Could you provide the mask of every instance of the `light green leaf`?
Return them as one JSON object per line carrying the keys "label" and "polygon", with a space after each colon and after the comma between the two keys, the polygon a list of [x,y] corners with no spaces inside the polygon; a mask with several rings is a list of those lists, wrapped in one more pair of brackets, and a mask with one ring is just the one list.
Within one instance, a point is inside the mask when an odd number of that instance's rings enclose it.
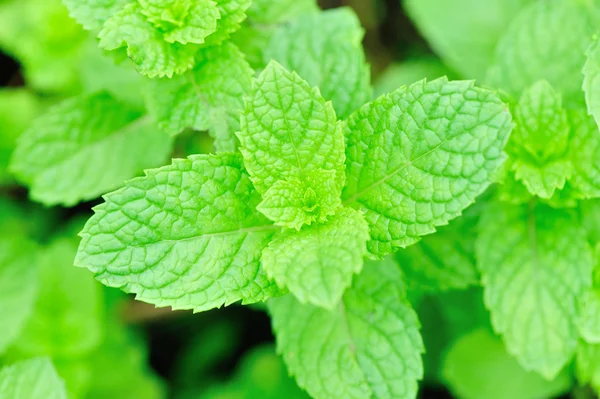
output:
{"label": "light green leaf", "polygon": [[[130,3],[110,18],[105,24],[99,35],[100,40],[99,44],[101,48],[108,50],[116,50],[122,48],[127,48],[127,53],[134,63],[139,72],[150,77],[171,77],[175,74],[181,74],[194,66],[194,54],[198,51],[198,44],[187,44],[187,36],[178,36],[179,30],[173,31],[169,35],[153,25],[142,12],[141,7],[138,3]],[[203,43],[205,38],[216,30],[216,20],[219,15],[216,5],[210,0],[204,0],[197,7],[203,7],[202,15],[207,17],[202,20],[202,26],[197,28],[203,32],[194,39],[198,43]],[[208,20],[213,21],[207,24]]]}
{"label": "light green leaf", "polygon": [[418,381],[423,375],[421,355],[423,348],[416,315],[405,298],[401,272],[393,262],[367,262],[362,273],[355,278],[352,286],[344,295],[343,300],[335,310],[330,311],[309,305],[303,305],[290,295],[271,300],[267,303],[272,316],[273,326],[276,335],[278,352],[282,354],[291,375],[295,377],[300,387],[307,390],[310,395],[317,399],[407,399],[416,397]]}
{"label": "light green leaf", "polygon": [[585,111],[577,109],[569,111],[569,121],[572,130],[571,133],[569,156],[572,161],[573,169],[573,175],[569,182],[574,191],[573,195],[577,198],[583,199],[587,199],[600,197],[600,132],[597,125],[592,117],[588,116]]}
{"label": "light green leaf", "polygon": [[480,224],[480,234],[476,243],[477,262],[482,274],[482,281],[485,288],[485,302],[491,312],[494,329],[503,336],[509,353],[515,356],[526,370],[537,371],[548,379],[553,378],[572,357],[577,346],[578,334],[576,323],[578,317],[577,300],[591,284],[592,264],[592,251],[586,239],[586,232],[576,221],[576,217],[567,211],[553,209],[543,205],[511,206],[498,203],[489,207],[483,215]]}
{"label": "light green leaf", "polygon": [[70,15],[80,23],[85,29],[95,31],[101,29],[104,24],[111,16],[119,11],[127,4],[134,2],[136,0],[63,0],[63,2],[69,11]]}
{"label": "light green leaf", "polygon": [[436,52],[442,58],[463,77],[481,79],[485,76],[486,70],[493,60],[494,50],[498,41],[502,34],[523,6],[531,2],[530,0],[407,0],[404,3],[412,19]]}
{"label": "light green leaf", "polygon": [[77,72],[78,65],[81,55],[81,49],[86,37],[85,33],[70,16],[60,0],[13,0],[0,2],[0,48],[17,59],[22,66],[26,83],[29,88],[50,93],[73,93],[79,89],[79,78]]}
{"label": "light green leaf", "polygon": [[600,394],[600,344],[590,344],[583,341],[580,341],[577,351],[576,362],[576,375],[578,380],[581,385],[585,385],[589,384],[596,392],[596,394]]}
{"label": "light green leaf", "polygon": [[144,106],[143,96],[141,94],[143,77],[133,67],[132,69],[128,59],[118,60],[99,48],[96,40],[88,40],[83,51],[83,56],[79,68],[83,88],[86,93],[94,93],[105,91],[118,100],[126,103],[138,109],[143,110]]}
{"label": "light green leaf", "polygon": [[220,17],[217,21],[217,31],[207,38],[207,45],[214,45],[219,44],[240,28],[241,24],[246,18],[246,11],[250,6],[253,0],[215,0],[216,2]]}
{"label": "light green leaf", "polygon": [[67,394],[64,383],[59,376],[50,359],[46,358],[37,358],[26,360],[0,369],[0,397],[14,399],[34,399],[38,398],[51,399],[67,399]]}
{"label": "light green leaf", "polygon": [[588,113],[593,116],[596,121],[596,123],[600,125],[600,36],[594,36],[592,42],[588,48],[586,54],[586,61],[583,68],[583,73],[584,77],[583,86]]}
{"label": "light green leaf", "polygon": [[414,245],[396,252],[395,258],[406,277],[409,290],[417,292],[433,292],[457,289],[464,289],[470,286],[479,284],[479,275],[475,264],[474,243],[476,236],[475,229],[478,219],[474,212],[468,212],[474,208],[469,208],[466,215],[453,221],[447,226],[443,226],[434,234],[425,237]]}
{"label": "light green leaf", "polygon": [[579,299],[579,311],[578,326],[581,337],[589,343],[600,344],[600,287],[591,289],[581,295]]}
{"label": "light green leaf", "polygon": [[261,264],[270,279],[274,279],[280,287],[289,289],[300,302],[333,309],[337,306],[344,292],[351,284],[353,275],[359,273],[363,266],[363,257],[367,254],[366,243],[369,239],[368,226],[359,212],[349,208],[341,208],[336,215],[330,217],[327,222],[304,226],[300,231],[286,230],[275,235],[263,253],[261,260]]}
{"label": "light green leaf", "polygon": [[[340,124],[330,103],[325,101],[317,88],[312,88],[299,76],[293,72],[289,72],[273,60],[256,80],[253,91],[246,102],[246,106],[241,118],[241,130],[238,135],[245,164],[257,190],[262,194],[272,187],[277,181],[312,172],[318,169],[334,171],[336,188],[339,194],[344,183],[344,139]],[[322,200],[317,198],[318,204]]]}
{"label": "light green leaf", "polygon": [[90,200],[122,184],[123,180],[133,177],[144,168],[162,164],[171,151],[171,139],[152,125],[148,119],[130,107],[117,101],[105,93],[86,95],[67,100],[52,108],[44,115],[35,120],[26,132],[21,136],[11,161],[11,171],[31,188],[30,194],[33,199],[48,205],[60,204],[73,205],[82,200]]}
{"label": "light green leaf", "polygon": [[514,171],[516,179],[522,181],[531,193],[540,197],[548,199],[552,197],[556,189],[563,189],[566,182],[572,173],[572,167],[568,152],[570,129],[567,112],[563,107],[561,95],[555,91],[549,83],[542,80],[527,88],[523,93],[514,111],[516,127],[507,146],[511,167]]}
{"label": "light green leaf", "polygon": [[17,139],[40,110],[40,106],[39,101],[35,95],[26,89],[2,89],[0,92],[0,186],[9,179],[7,168],[8,168],[10,157],[16,145]]}
{"label": "light green leaf", "polygon": [[535,82],[545,78],[557,91],[562,93],[566,104],[579,104],[583,102],[581,69],[585,61],[585,53],[593,33],[597,30],[598,21],[598,11],[593,1],[574,1],[551,0],[547,1],[535,1],[523,9],[513,20],[496,47],[495,62],[488,72],[487,80],[490,85],[504,89],[514,96],[518,96],[521,91]]}
{"label": "light green leaf", "polygon": [[39,291],[33,313],[20,335],[11,347],[10,351],[22,357],[41,356],[48,356],[59,358],[78,357],[89,353],[99,345],[102,339],[103,301],[101,288],[86,271],[72,267],[77,247],[72,239],[60,239],[52,243],[41,252],[39,266]]}
{"label": "light green leaf", "polygon": [[215,138],[215,145],[218,150],[233,152],[237,149],[237,140],[234,133],[238,131],[240,115],[243,108],[243,96],[250,90],[254,73],[241,52],[235,45],[227,43],[218,47],[211,47],[200,51],[196,56],[196,66],[185,74],[171,78],[155,79],[148,82],[145,94],[146,103],[150,113],[157,121],[160,128],[171,134],[177,134],[186,128],[198,130],[209,130]]}
{"label": "light green leaf", "polygon": [[549,398],[556,397],[570,389],[572,382],[568,373],[562,373],[550,382],[535,373],[525,371],[514,358],[508,354],[501,340],[485,329],[479,329],[460,337],[450,348],[444,359],[443,374],[451,390],[458,397],[464,399],[518,399]]}
{"label": "light green leaf", "polygon": [[[23,237],[16,236],[12,238],[0,238],[0,328],[2,332],[0,336],[0,355],[16,339],[33,311],[38,288],[38,278],[35,254],[36,247]],[[3,229],[8,226],[3,225]]]}
{"label": "light green leaf", "polygon": [[372,91],[370,84],[370,68],[366,62],[361,43],[364,32],[357,17],[350,8],[340,8],[319,13],[310,13],[302,15],[288,24],[282,25],[273,35],[269,45],[265,52],[265,59],[273,59],[279,62],[289,70],[295,71],[311,85],[319,87],[324,98],[332,102],[338,116],[342,119],[371,99]]}
{"label": "light green leaf", "polygon": [[279,180],[268,190],[264,193],[262,202],[257,206],[258,210],[278,225],[299,230],[303,225],[310,224],[316,221],[321,223],[326,221],[328,216],[333,214],[337,211],[341,204],[335,180],[335,171],[318,169],[307,173],[296,173],[285,180]]}
{"label": "light green leaf", "polygon": [[377,256],[383,256],[418,241],[420,236],[434,232],[436,226],[444,225],[457,216],[489,186],[496,171],[505,158],[503,149],[512,127],[511,117],[506,105],[492,92],[474,87],[471,81],[452,81],[442,78],[431,82],[421,81],[407,87],[403,87],[366,105],[352,115],[345,125],[347,166],[343,202],[362,211],[370,225],[371,240],[369,244],[369,251]]}
{"label": "light green leaf", "polygon": [[202,311],[241,301],[245,304],[265,300],[279,293],[276,286],[266,278],[259,265],[260,255],[277,229],[254,209],[260,199],[242,165],[241,157],[231,154],[201,155],[175,160],[171,165],[147,171],[146,176],[129,181],[122,189],[104,196],[105,202],[94,209],[95,215],[89,220],[81,234],[82,240],[76,260],[76,265],[89,268],[103,284],[137,294],[137,299],[161,306]]}

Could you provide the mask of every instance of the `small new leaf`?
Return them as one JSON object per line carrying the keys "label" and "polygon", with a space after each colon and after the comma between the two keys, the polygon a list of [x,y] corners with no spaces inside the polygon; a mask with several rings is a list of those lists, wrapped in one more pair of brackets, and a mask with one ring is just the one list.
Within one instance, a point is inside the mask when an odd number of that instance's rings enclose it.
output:
{"label": "small new leaf", "polygon": [[515,173],[515,178],[522,181],[532,194],[548,199],[552,197],[555,190],[564,188],[565,183],[572,173],[571,161],[568,156],[568,150],[570,130],[567,112],[563,107],[561,95],[555,91],[547,81],[539,81],[524,91],[514,112],[515,116],[516,127],[507,146],[511,167]]}
{"label": "small new leaf", "polygon": [[255,210],[260,198],[243,167],[241,157],[232,154],[206,155],[174,160],[171,165],[147,171],[145,177],[133,179],[121,189],[105,196],[105,202],[94,209],[95,215],[89,220],[81,234],[82,240],[75,262],[79,266],[88,267],[103,284],[137,294],[137,299],[161,306],[202,311],[241,301],[246,304],[265,300],[279,294],[276,285],[267,279],[259,264],[262,250],[266,247],[277,228]]}
{"label": "small new leaf", "polygon": [[338,307],[330,311],[310,305],[303,305],[290,295],[274,299],[267,303],[272,317],[278,352],[282,354],[291,375],[295,377],[299,385],[315,399],[411,399],[417,396],[418,382],[423,373],[421,355],[423,348],[417,316],[406,299],[400,269],[392,262],[366,262],[363,272],[354,279],[352,287],[345,293]]}
{"label": "small new leaf", "polygon": [[369,239],[368,226],[359,212],[349,208],[343,208],[325,222],[303,227],[300,231],[288,230],[277,233],[264,251],[260,262],[269,277],[275,280],[280,287],[289,289],[301,303],[307,303],[326,308],[333,309],[339,302],[345,290],[351,284],[353,275],[359,273],[363,266],[363,257],[367,254],[366,243]]}

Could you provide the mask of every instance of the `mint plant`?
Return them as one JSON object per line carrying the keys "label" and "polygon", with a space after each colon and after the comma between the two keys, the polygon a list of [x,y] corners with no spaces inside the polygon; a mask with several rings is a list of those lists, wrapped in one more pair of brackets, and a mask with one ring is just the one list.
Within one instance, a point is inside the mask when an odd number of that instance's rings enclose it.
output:
{"label": "mint plant", "polygon": [[[600,214],[599,138],[600,94],[599,6],[595,0],[406,0],[401,3],[435,54],[409,49],[412,56],[381,74],[369,64],[384,48],[382,43],[364,55],[364,30],[356,13],[347,6],[321,12],[315,0],[0,0],[0,48],[22,64],[14,82],[24,81],[24,87],[0,91],[0,397],[15,398],[245,398],[415,398],[442,384],[458,398],[552,398],[568,391],[585,398],[600,390],[600,282],[597,263]],[[275,345],[243,347],[239,312],[267,312],[275,338]],[[169,370],[149,368],[158,362],[157,342],[181,341],[168,357]],[[217,372],[236,353],[247,352],[229,380]],[[168,337],[153,335],[160,326],[168,326]]]}

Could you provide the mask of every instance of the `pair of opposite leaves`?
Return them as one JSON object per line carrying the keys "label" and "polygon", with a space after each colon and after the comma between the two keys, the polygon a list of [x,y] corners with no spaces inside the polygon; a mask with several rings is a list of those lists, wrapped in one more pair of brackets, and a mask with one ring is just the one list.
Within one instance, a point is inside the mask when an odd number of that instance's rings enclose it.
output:
{"label": "pair of opposite leaves", "polygon": [[302,302],[333,309],[354,277],[362,269],[364,256],[380,258],[410,244],[459,215],[489,184],[504,158],[503,149],[513,124],[508,109],[493,92],[474,87],[472,82],[441,79],[430,82],[422,81],[380,97],[356,111],[344,122],[338,121],[331,103],[324,100],[317,88],[312,88],[303,79],[272,61],[256,80],[241,117],[240,145],[241,155],[225,153],[173,160],[172,165],[147,171],[146,176],[129,181],[122,189],[105,196],[105,203],[95,208],[95,214],[84,228],[76,265],[88,267],[102,283],[136,293],[138,299],[158,305],[201,311],[237,302],[250,303],[265,300],[289,290]]}

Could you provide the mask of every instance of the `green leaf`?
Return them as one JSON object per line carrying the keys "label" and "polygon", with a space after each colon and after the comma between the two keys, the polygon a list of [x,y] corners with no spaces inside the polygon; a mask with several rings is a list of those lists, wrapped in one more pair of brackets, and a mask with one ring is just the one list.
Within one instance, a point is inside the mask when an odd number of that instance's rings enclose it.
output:
{"label": "green leaf", "polygon": [[580,341],[577,351],[576,362],[576,375],[578,380],[581,385],[589,384],[596,391],[596,395],[600,393],[600,344],[590,344],[583,341]]}
{"label": "green leaf", "polygon": [[258,210],[278,225],[299,230],[304,225],[316,222],[322,223],[326,221],[328,216],[332,215],[340,208],[341,202],[335,180],[336,171],[318,169],[305,173],[294,173],[285,180],[279,180],[268,190],[264,193],[262,202],[257,206]]}
{"label": "green leaf", "polygon": [[509,353],[515,356],[526,370],[537,371],[548,379],[553,378],[572,357],[577,345],[578,333],[576,323],[578,317],[577,300],[591,284],[592,264],[592,251],[586,239],[586,232],[577,222],[577,218],[567,211],[553,209],[542,205],[510,206],[497,203],[486,210],[480,222],[480,234],[476,243],[477,262],[482,274],[482,281],[485,288],[485,302],[491,312],[494,329],[503,336]]}
{"label": "green leaf", "polygon": [[207,44],[212,45],[219,44],[230,37],[229,36],[240,28],[242,22],[246,19],[246,10],[252,5],[252,0],[215,0],[216,2],[220,17],[217,21],[217,28],[216,32],[209,36],[207,40]]}
{"label": "green leaf", "polygon": [[89,220],[81,234],[82,240],[76,260],[76,265],[89,268],[103,284],[137,294],[137,299],[161,306],[202,311],[241,301],[246,304],[265,300],[279,294],[275,284],[269,281],[261,270],[259,262],[261,253],[277,229],[254,209],[260,199],[242,165],[241,157],[231,154],[201,155],[175,160],[171,165],[147,171],[146,176],[129,181],[122,189],[104,196],[105,202],[94,209],[95,215]]}
{"label": "green leaf", "polygon": [[79,68],[83,88],[85,92],[90,94],[105,91],[117,100],[128,104],[140,110],[144,110],[144,102],[141,94],[143,77],[134,69],[131,66],[128,59],[118,60],[99,48],[96,40],[88,40],[84,49]]}
{"label": "green leaf", "polygon": [[552,197],[556,189],[563,189],[566,182],[572,173],[571,160],[567,157],[570,129],[567,112],[563,107],[561,95],[555,91],[547,81],[539,81],[524,91],[514,112],[515,116],[516,127],[507,146],[511,167],[514,171],[516,179],[522,181],[531,193],[540,197],[548,199]]}
{"label": "green leaf", "polygon": [[2,50],[17,59],[22,66],[26,83],[29,88],[51,93],[73,93],[79,89],[79,78],[77,71],[82,45],[86,38],[85,32],[69,16],[67,11],[60,0],[13,0],[0,2],[0,46]]}
{"label": "green leaf", "polygon": [[[38,288],[38,279],[35,254],[36,247],[24,238],[17,236],[13,238],[0,238],[0,326],[2,326],[2,334],[0,334],[0,355],[16,339],[33,311]],[[7,226],[3,224],[3,229]]]}
{"label": "green leaf", "polygon": [[485,1],[473,0],[405,0],[405,5],[411,18],[436,52],[454,69],[464,77],[482,79],[485,75],[486,70],[493,60],[494,51],[497,43],[502,34],[523,6],[533,1],[530,0],[489,0]]}
{"label": "green leaf", "polygon": [[265,52],[265,59],[273,59],[279,62],[287,69],[295,71],[311,85],[319,87],[324,98],[332,102],[338,116],[343,119],[371,99],[370,68],[366,62],[361,43],[364,32],[357,17],[350,8],[339,8],[334,10],[304,14],[288,24],[282,25],[273,35],[269,45]]}
{"label": "green leaf", "polygon": [[596,123],[600,125],[600,36],[594,36],[592,42],[588,48],[586,54],[586,61],[583,68],[583,73],[584,77],[583,86],[588,113],[593,116],[596,121]]}
{"label": "green leaf", "polygon": [[455,220],[447,226],[443,226],[434,234],[425,237],[414,245],[396,252],[395,258],[406,277],[409,291],[424,292],[433,292],[457,289],[464,289],[470,286],[479,284],[479,275],[475,264],[474,243],[476,236],[475,228],[478,220],[477,215],[474,215],[468,209],[469,214]]}
{"label": "green leaf", "polygon": [[600,287],[595,287],[597,288],[591,289],[580,296],[578,304],[580,313],[578,320],[578,326],[581,337],[589,343],[600,344]]}
{"label": "green leaf", "polygon": [[160,128],[171,134],[178,134],[186,128],[198,130],[209,130],[215,138],[215,144],[218,150],[232,152],[237,149],[237,140],[234,133],[239,130],[239,117],[243,107],[243,96],[250,90],[254,73],[241,52],[235,45],[227,43],[219,47],[212,47],[200,51],[196,56],[196,66],[184,75],[148,81],[145,93],[146,104],[150,113],[157,121]]}
{"label": "green leaf", "polygon": [[549,398],[556,397],[570,389],[572,381],[568,373],[562,373],[550,382],[535,373],[525,371],[514,358],[507,353],[502,341],[485,329],[478,329],[458,339],[450,348],[444,360],[443,374],[451,390],[458,397],[465,399],[516,399]]}
{"label": "green leaf", "polygon": [[452,81],[442,78],[431,82],[421,81],[407,87],[403,87],[366,105],[352,115],[345,125],[347,166],[346,173],[346,186],[342,195],[343,203],[361,210],[370,224],[370,252],[377,256],[383,256],[418,241],[420,236],[434,232],[436,226],[444,225],[457,216],[489,186],[496,171],[505,158],[503,148],[512,127],[511,117],[506,105],[492,92],[474,87],[471,81]]}
{"label": "green leaf", "polygon": [[106,93],[91,95],[85,95],[67,100],[52,108],[44,115],[35,120],[26,132],[20,137],[10,165],[12,172],[31,189],[30,195],[35,200],[48,205],[63,204],[69,206],[83,200],[89,200],[121,185],[123,180],[133,177],[144,168],[162,164],[171,151],[171,139],[152,125],[149,120],[130,107],[117,101]]}
{"label": "green leaf", "polygon": [[[238,135],[245,164],[256,188],[261,194],[265,193],[278,181],[313,173],[318,169],[335,172],[335,184],[337,193],[341,193],[344,182],[344,139],[340,124],[330,103],[325,101],[317,88],[311,88],[308,83],[294,72],[289,72],[273,60],[256,80],[253,91],[246,102],[246,106],[241,118],[241,130]],[[322,198],[316,198],[317,205],[322,203]],[[306,183],[304,189],[312,188]]]}
{"label": "green leaf", "polygon": [[291,375],[295,377],[299,386],[316,399],[338,398],[343,399],[405,399],[416,397],[418,381],[422,376],[421,355],[423,348],[416,315],[405,298],[401,273],[393,262],[368,262],[362,273],[355,278],[351,289],[347,291],[337,309],[330,311],[309,305],[303,305],[290,295],[271,300],[267,303],[272,317],[273,326],[277,339],[277,351],[282,354]]}
{"label": "green leaf", "polygon": [[80,23],[86,30],[100,30],[104,24],[111,16],[119,11],[127,4],[134,2],[136,0],[63,0],[63,2],[69,11],[70,15]]}
{"label": "green leaf", "polygon": [[78,357],[91,352],[100,344],[102,337],[103,301],[101,288],[86,271],[73,267],[73,261],[76,251],[76,246],[73,239],[58,239],[41,252],[39,266],[39,291],[33,313],[17,340],[12,346],[10,351],[22,357],[39,356],[49,356],[56,358]]}
{"label": "green leaf", "polygon": [[9,179],[7,168],[8,168],[10,157],[16,145],[17,139],[26,128],[30,122],[39,112],[40,106],[38,98],[32,93],[25,89],[2,89],[0,92],[0,186]]}
{"label": "green leaf", "polygon": [[597,125],[592,117],[588,116],[585,111],[577,109],[569,111],[569,122],[571,126],[571,134],[569,154],[573,168],[573,175],[568,183],[572,186],[575,198],[584,199],[595,198],[600,197],[600,132]]}
{"label": "green leaf", "polygon": [[57,373],[50,359],[46,358],[37,358],[26,360],[0,369],[0,397],[14,399],[31,399],[35,398],[54,399],[67,399],[67,394],[64,383]]}
{"label": "green leaf", "polygon": [[581,69],[585,61],[585,51],[589,44],[592,34],[596,31],[599,20],[596,5],[591,1],[574,1],[550,0],[548,1],[535,1],[521,11],[513,20],[496,47],[495,62],[488,72],[488,83],[495,87],[503,88],[514,96],[518,96],[521,91],[535,82],[543,79],[548,81],[557,91],[562,93],[566,104],[579,104],[583,102]]}
{"label": "green leaf", "polygon": [[203,0],[194,5],[194,10],[200,15],[195,15],[190,25],[183,25],[172,30],[165,31],[165,27],[153,25],[144,14],[141,6],[138,2],[128,4],[108,20],[99,34],[101,48],[108,50],[127,49],[127,53],[134,63],[139,72],[150,77],[171,77],[175,74],[180,74],[193,67],[195,54],[198,50],[198,44],[186,44],[194,37],[194,43],[204,43],[205,38],[216,30],[216,21],[219,17],[219,12],[215,3],[210,0]]}
{"label": "green leaf", "polygon": [[275,235],[262,255],[261,264],[270,279],[274,279],[280,287],[289,289],[300,302],[333,309],[337,306],[345,290],[351,284],[353,275],[359,273],[363,266],[363,257],[367,254],[366,243],[369,239],[368,226],[359,212],[349,208],[340,208],[337,214],[329,218],[327,222],[303,227],[300,231],[286,230]]}

